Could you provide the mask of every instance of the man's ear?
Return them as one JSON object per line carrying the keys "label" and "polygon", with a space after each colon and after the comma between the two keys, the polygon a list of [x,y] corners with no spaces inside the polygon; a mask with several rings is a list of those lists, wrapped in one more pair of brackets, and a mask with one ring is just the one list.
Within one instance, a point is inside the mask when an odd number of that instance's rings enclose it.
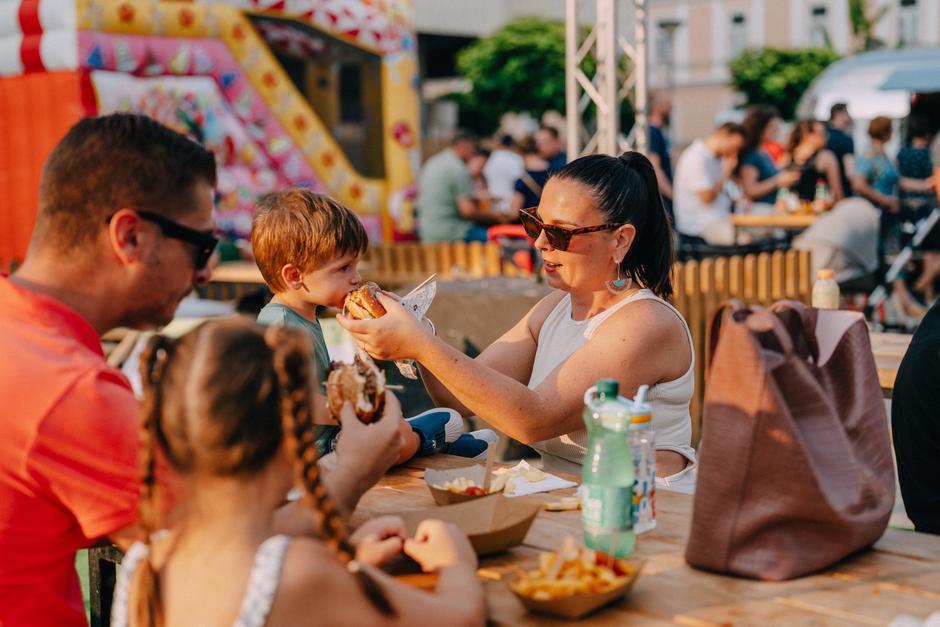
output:
{"label": "man's ear", "polygon": [[288,287],[295,290],[303,288],[303,282],[304,274],[299,267],[290,263],[285,265],[281,269],[281,276]]}
{"label": "man's ear", "polygon": [[146,237],[141,228],[142,220],[132,209],[121,209],[114,213],[108,225],[108,238],[112,251],[123,265],[128,265],[140,261],[142,257],[142,242]]}

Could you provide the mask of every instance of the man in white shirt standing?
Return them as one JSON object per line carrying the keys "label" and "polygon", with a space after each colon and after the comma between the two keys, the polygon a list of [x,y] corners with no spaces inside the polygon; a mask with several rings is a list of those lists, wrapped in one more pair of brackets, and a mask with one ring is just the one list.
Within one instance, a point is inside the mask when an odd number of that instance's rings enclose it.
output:
{"label": "man in white shirt standing", "polygon": [[722,125],[704,140],[696,140],[681,155],[676,166],[673,187],[673,199],[677,231],[683,235],[702,237],[709,245],[733,245],[735,241],[735,232],[730,220],[732,201],[724,186],[730,180],[737,164],[738,155],[744,144],[744,131],[740,125],[728,122]]}
{"label": "man in white shirt standing", "polygon": [[515,148],[515,142],[509,134],[500,137],[500,147],[492,151],[483,171],[489,191],[494,196],[494,206],[500,211],[507,211],[514,192],[514,183],[525,175],[525,170],[523,158]]}

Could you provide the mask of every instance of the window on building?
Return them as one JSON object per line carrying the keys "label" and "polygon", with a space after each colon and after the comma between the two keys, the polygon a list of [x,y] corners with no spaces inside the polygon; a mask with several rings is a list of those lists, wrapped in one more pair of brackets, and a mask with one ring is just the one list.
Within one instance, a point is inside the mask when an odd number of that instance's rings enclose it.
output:
{"label": "window on building", "polygon": [[741,53],[747,45],[747,24],[745,14],[737,13],[732,16],[731,23],[729,45],[730,43],[730,54],[732,58]]}
{"label": "window on building", "polygon": [[655,43],[655,49],[656,61],[660,66],[664,67],[670,64],[671,58],[671,45],[670,38],[666,29],[660,27],[656,28]]}
{"label": "window on building", "polygon": [[914,46],[918,44],[917,0],[900,0],[898,15],[899,20],[898,25],[899,46]]}
{"label": "window on building", "polygon": [[810,45],[814,47],[825,47],[829,44],[827,6],[819,5],[814,5],[811,10],[810,31]]}

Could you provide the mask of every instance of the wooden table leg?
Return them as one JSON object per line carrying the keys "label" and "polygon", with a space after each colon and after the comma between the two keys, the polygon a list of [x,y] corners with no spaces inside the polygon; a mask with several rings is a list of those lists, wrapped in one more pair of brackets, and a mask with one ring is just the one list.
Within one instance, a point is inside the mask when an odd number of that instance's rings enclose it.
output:
{"label": "wooden table leg", "polygon": [[112,602],[116,578],[116,565],[122,561],[123,553],[114,546],[107,546],[91,547],[88,552],[89,585],[90,605],[90,627],[109,627]]}

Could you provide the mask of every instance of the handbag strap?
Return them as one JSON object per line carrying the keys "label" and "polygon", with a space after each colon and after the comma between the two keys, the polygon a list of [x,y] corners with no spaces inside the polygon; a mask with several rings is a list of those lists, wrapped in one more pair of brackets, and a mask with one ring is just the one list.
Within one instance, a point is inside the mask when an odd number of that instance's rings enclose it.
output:
{"label": "handbag strap", "polygon": [[[745,325],[751,333],[763,335],[770,333],[774,336],[783,357],[787,358],[794,353],[794,343],[790,331],[784,324],[780,317],[772,311],[758,305],[754,305],[750,308],[750,313],[745,321]],[[767,348],[765,344],[761,342],[762,347]]]}
{"label": "handbag strap", "polygon": [[794,350],[805,358],[810,358],[814,364],[818,364],[820,351],[816,333],[819,311],[813,308],[806,307],[802,302],[790,300],[782,300],[771,305],[770,310],[778,316],[790,332],[792,338],[796,339]]}
{"label": "handbag strap", "polygon": [[747,307],[738,299],[728,299],[719,305],[712,314],[708,329],[706,352],[706,359],[705,370],[707,374],[710,370],[713,358],[720,332],[722,321],[726,312],[733,314],[739,311],[746,311]]}

